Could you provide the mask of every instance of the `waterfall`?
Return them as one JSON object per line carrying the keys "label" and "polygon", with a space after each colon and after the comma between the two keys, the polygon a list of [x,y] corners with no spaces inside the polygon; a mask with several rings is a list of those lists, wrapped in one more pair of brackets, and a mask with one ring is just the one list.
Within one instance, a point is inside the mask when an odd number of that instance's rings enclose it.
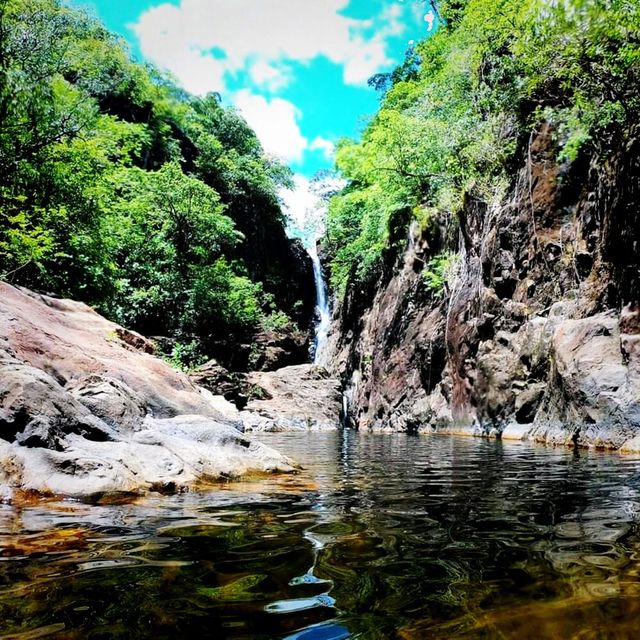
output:
{"label": "waterfall", "polygon": [[331,318],[329,305],[327,297],[327,290],[323,272],[314,242],[309,249],[309,254],[312,260],[316,294],[316,308],[317,320],[315,328],[314,363],[318,363],[320,355],[326,342],[330,325]]}
{"label": "waterfall", "polygon": [[327,285],[317,251],[317,241],[324,235],[328,198],[345,186],[345,181],[331,177],[313,181],[298,174],[294,179],[294,189],[282,189],[280,194],[288,217],[288,233],[290,237],[299,238],[312,259],[316,298],[316,318],[314,343],[311,352],[314,364],[320,363],[324,357],[324,353],[330,327],[331,316]]}

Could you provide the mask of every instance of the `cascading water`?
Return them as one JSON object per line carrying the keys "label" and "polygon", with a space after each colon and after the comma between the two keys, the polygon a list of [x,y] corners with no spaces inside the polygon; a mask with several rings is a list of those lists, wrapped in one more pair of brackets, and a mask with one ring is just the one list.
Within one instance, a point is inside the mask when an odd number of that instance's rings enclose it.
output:
{"label": "cascading water", "polygon": [[327,339],[331,317],[327,294],[327,290],[322,268],[314,242],[309,249],[309,254],[312,260],[316,294],[316,308],[317,320],[315,328],[314,363],[318,363]]}
{"label": "cascading water", "polygon": [[316,297],[316,313],[315,338],[311,354],[315,364],[322,363],[330,327],[331,317],[327,286],[317,251],[317,241],[324,235],[328,198],[344,186],[345,182],[340,179],[328,178],[318,181],[312,181],[298,175],[294,180],[294,189],[286,189],[281,192],[284,207],[289,219],[288,232],[290,236],[301,240],[312,260]]}

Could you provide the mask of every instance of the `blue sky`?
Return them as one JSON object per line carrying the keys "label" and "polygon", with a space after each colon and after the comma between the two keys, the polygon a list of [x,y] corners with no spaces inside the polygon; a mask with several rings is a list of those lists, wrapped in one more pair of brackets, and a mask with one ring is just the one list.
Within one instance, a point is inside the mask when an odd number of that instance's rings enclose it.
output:
{"label": "blue sky", "polygon": [[309,178],[319,169],[332,167],[332,145],[341,137],[357,135],[369,115],[375,111],[379,97],[366,83],[367,78],[378,72],[389,71],[402,60],[410,40],[423,39],[431,25],[425,18],[429,4],[407,0],[72,0],[72,4],[86,8],[127,40],[135,57],[149,61],[168,70],[185,89],[197,94],[218,90],[226,103],[235,104],[258,134],[266,151],[282,158],[296,173]]}
{"label": "blue sky", "polygon": [[410,43],[424,38],[434,26],[429,0],[66,0],[71,4],[86,9],[127,40],[134,56],[169,71],[183,88],[195,94],[219,91],[224,103],[235,105],[256,132],[266,152],[280,158],[294,170],[294,189],[280,192],[290,223],[290,233],[307,237],[318,234],[323,214],[318,214],[319,201],[309,180],[319,170],[332,168],[334,143],[342,137],[356,137],[378,107],[379,95],[367,85],[367,78],[376,73],[390,71],[401,62]]}

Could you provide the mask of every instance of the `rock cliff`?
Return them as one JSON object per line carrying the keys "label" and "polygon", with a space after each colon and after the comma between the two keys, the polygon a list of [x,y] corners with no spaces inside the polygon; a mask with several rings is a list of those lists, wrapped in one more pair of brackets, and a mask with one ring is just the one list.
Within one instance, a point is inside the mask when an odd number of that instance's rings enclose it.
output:
{"label": "rock cliff", "polygon": [[[545,123],[532,132],[505,198],[491,205],[470,190],[457,221],[423,230],[412,224],[404,250],[387,264],[382,279],[367,290],[350,290],[336,310],[327,358],[327,365],[342,377],[349,400],[349,418],[359,428],[428,432],[441,431],[533,439],[549,443],[640,450],[640,143],[637,127],[608,147],[609,151],[560,165],[552,126]],[[443,291],[430,287],[425,275],[428,260],[444,250],[453,250],[458,255]]]}

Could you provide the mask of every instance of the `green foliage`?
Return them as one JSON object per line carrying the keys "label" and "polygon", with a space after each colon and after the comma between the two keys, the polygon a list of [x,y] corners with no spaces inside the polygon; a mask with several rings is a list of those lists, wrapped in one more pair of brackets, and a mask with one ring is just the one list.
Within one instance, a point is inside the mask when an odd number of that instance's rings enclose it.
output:
{"label": "green foliage", "polygon": [[292,322],[288,315],[281,311],[275,310],[263,317],[262,326],[265,330],[272,331],[283,331],[292,327]]}
{"label": "green foliage", "polygon": [[189,296],[190,323],[197,332],[202,334],[215,333],[220,322],[224,330],[244,330],[256,328],[262,317],[261,303],[262,287],[259,283],[254,283],[247,277],[235,274],[233,268],[224,258],[220,258],[213,264],[202,269],[195,280]]}
{"label": "green foliage", "polygon": [[429,260],[421,274],[426,288],[438,297],[443,295],[446,285],[452,278],[457,260],[457,254],[450,252],[446,252],[437,255]]}
{"label": "green foliage", "polygon": [[331,284],[335,289],[343,291],[350,277],[361,280],[377,270],[379,266],[384,243],[386,218],[390,213],[390,207],[393,203],[390,193],[376,183],[365,189],[345,190],[341,196],[333,198],[329,205],[326,236],[324,241],[326,250],[333,256],[331,267]]}
{"label": "green foliage", "polygon": [[206,362],[208,358],[202,353],[200,343],[195,339],[188,343],[183,343],[179,342],[175,343],[169,356],[164,358],[166,362],[175,368],[187,373],[195,369]]}
{"label": "green foliage", "polygon": [[[332,285],[341,291],[377,277],[384,249],[390,243],[389,224],[395,210],[433,211],[430,220],[453,218],[462,208],[467,192],[491,204],[503,197],[514,158],[527,144],[531,130],[545,120],[553,124],[561,162],[574,162],[583,151],[636,122],[640,112],[640,99],[637,89],[640,78],[640,3],[622,0],[448,0],[439,7],[447,23],[415,48],[420,68],[406,72],[407,61],[383,88],[387,90],[379,110],[358,141],[342,141],[337,150],[336,165],[348,185],[330,202],[328,226],[324,246],[331,261]],[[371,84],[378,85],[381,78],[373,78]]]}
{"label": "green foliage", "polygon": [[112,174],[105,195],[105,210],[109,210],[109,219],[117,264],[121,266],[122,277],[118,279],[118,289],[109,302],[108,312],[126,325],[139,327],[148,333],[158,333],[167,329],[183,332],[193,329],[190,302],[210,266],[223,255],[224,251],[234,247],[242,239],[230,218],[222,213],[223,208],[215,191],[201,182],[184,174],[176,163],[167,163],[159,171],[150,172],[135,168],[124,168]]}
{"label": "green foliage", "polygon": [[277,196],[278,186],[290,182],[290,171],[265,155],[254,133],[234,110],[220,106],[219,95],[195,98],[184,93],[154,69],[133,63],[123,42],[83,13],[66,7],[60,0],[0,0],[0,219],[0,276],[16,283],[74,297],[95,305],[112,319],[150,334],[167,334],[185,338],[197,334],[228,337],[229,332],[247,332],[265,326],[281,326],[288,318],[258,280],[267,276],[247,269],[247,234],[267,235],[264,228],[281,229],[283,220]]}

